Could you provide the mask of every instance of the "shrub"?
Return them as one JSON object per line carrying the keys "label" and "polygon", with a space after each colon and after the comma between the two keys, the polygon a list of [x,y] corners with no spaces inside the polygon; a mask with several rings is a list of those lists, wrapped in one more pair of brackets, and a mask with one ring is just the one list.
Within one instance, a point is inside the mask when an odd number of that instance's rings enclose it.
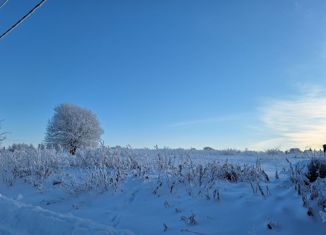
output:
{"label": "shrub", "polygon": [[310,182],[312,182],[316,181],[318,177],[323,178],[325,178],[326,176],[326,160],[324,159],[320,159],[314,158],[316,159],[313,159],[309,162],[308,167],[307,178],[308,178]]}
{"label": "shrub", "polygon": [[205,151],[211,151],[215,150],[211,147],[207,146],[202,149]]}

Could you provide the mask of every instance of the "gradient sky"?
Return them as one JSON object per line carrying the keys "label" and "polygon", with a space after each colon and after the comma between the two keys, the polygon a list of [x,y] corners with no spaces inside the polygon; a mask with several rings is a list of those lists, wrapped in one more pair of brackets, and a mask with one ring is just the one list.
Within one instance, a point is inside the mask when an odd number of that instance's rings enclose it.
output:
{"label": "gradient sky", "polygon": [[[96,113],[105,132],[103,136],[105,144],[138,147],[168,146],[184,148],[210,146],[216,148],[258,149],[299,147],[303,148],[318,147],[326,141],[326,1],[290,0],[225,1],[171,0],[135,0],[96,1],[48,0],[36,13],[0,42],[0,119],[4,119],[2,129],[9,132],[5,145],[20,142],[37,144],[43,141],[46,126],[53,113],[53,107],[64,102],[73,103],[89,109]],[[34,6],[37,1],[10,0],[0,11],[0,28],[1,32]]]}

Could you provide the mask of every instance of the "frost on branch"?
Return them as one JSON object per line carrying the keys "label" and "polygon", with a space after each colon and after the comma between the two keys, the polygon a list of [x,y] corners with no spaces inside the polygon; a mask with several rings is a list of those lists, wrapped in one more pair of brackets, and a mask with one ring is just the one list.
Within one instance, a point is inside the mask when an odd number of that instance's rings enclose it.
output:
{"label": "frost on branch", "polygon": [[100,141],[100,137],[103,133],[98,121],[96,115],[90,111],[71,104],[61,104],[54,109],[55,113],[51,120],[49,121],[46,134],[45,141],[48,145],[56,147],[61,146],[72,154],[74,155],[77,149],[77,148],[88,147],[96,147]]}

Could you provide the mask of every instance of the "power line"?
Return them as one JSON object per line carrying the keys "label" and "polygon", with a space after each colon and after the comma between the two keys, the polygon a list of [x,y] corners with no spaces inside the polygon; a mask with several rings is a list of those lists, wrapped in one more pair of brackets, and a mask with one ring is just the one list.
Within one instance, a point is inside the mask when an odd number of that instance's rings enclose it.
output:
{"label": "power line", "polygon": [[32,8],[28,13],[23,16],[14,24],[3,33],[0,35],[0,39],[1,39],[13,30],[18,26],[26,19],[32,14],[40,7],[41,7],[46,0],[42,0]]}
{"label": "power line", "polygon": [[8,1],[9,0],[5,0],[1,3],[0,4],[0,8],[2,8]]}

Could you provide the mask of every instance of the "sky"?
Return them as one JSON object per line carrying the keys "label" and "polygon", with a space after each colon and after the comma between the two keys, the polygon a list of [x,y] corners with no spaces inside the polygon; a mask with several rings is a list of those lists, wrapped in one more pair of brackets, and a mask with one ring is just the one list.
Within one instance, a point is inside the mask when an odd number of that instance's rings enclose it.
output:
{"label": "sky", "polygon": [[[96,114],[104,131],[102,138],[106,146],[129,145],[136,148],[144,147],[199,148],[209,146],[219,149],[227,148],[265,150],[274,148],[285,149],[293,147],[305,148],[320,148],[326,141],[326,2],[322,0],[251,0],[247,1],[223,0],[100,0],[94,1],[48,0],[44,5],[14,31],[0,41],[0,115],[2,130],[8,132],[4,145],[19,143],[37,144],[43,141],[48,121],[51,117],[55,106],[62,103],[72,103],[91,110]],[[6,29],[35,5],[37,1],[9,0],[0,10],[0,33]]]}

